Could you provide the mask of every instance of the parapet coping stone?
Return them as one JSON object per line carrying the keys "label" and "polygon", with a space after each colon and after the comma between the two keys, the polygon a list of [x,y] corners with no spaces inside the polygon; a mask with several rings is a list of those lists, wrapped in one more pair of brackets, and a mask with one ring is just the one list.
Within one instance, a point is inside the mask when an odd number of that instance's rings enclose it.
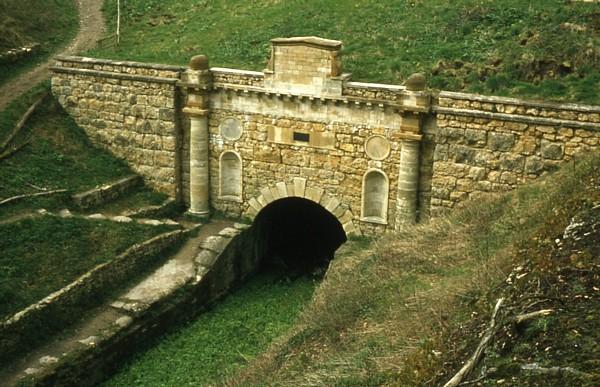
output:
{"label": "parapet coping stone", "polygon": [[330,50],[339,50],[342,46],[342,42],[338,40],[334,40],[321,38],[316,36],[304,36],[300,37],[282,38],[277,38],[271,39],[272,45],[307,45]]}
{"label": "parapet coping stone", "polygon": [[344,86],[365,89],[379,89],[393,91],[403,92],[407,91],[406,87],[401,85],[383,84],[377,83],[373,83],[361,82],[351,81],[353,82],[348,82],[344,84]]}
{"label": "parapet coping stone", "polygon": [[432,110],[439,114],[458,115],[477,118],[494,119],[504,121],[523,122],[523,123],[543,125],[559,127],[569,127],[582,128],[594,131],[600,131],[600,124],[596,123],[550,118],[515,114],[501,113],[469,109],[463,109],[434,106],[433,105]]}
{"label": "parapet coping stone", "polygon": [[526,100],[510,97],[490,96],[478,94],[444,91],[440,91],[438,95],[439,98],[446,98],[467,100],[492,103],[507,104],[519,105],[523,106],[532,107],[546,108],[560,110],[573,110],[588,113],[600,113],[600,106],[569,103],[562,103],[546,102]]}
{"label": "parapet coping stone", "polygon": [[58,73],[76,74],[83,75],[117,79],[152,83],[167,84],[176,84],[179,80],[179,78],[160,77],[131,74],[115,72],[86,69],[68,67],[54,66],[49,67],[53,72]]}
{"label": "parapet coping stone", "polygon": [[55,60],[64,62],[83,63],[120,66],[124,66],[136,68],[151,69],[173,71],[183,71],[187,69],[187,67],[164,64],[150,63],[130,61],[125,61],[106,59],[101,59],[89,57],[78,56],[58,55]]}
{"label": "parapet coping stone", "polygon": [[259,78],[263,78],[264,77],[264,73],[263,72],[247,70],[235,69],[229,68],[215,67],[211,67],[210,70],[211,72],[228,74],[237,75],[241,75]]}

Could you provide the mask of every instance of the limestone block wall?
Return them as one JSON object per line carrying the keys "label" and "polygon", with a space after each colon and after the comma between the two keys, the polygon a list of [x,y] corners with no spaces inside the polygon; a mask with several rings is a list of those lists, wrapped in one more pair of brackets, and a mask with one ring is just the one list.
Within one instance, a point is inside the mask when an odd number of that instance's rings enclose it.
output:
{"label": "limestone block wall", "polygon": [[179,101],[177,83],[183,68],[174,66],[114,61],[89,58],[63,56],[57,58],[53,69],[52,89],[60,103],[83,129],[94,143],[109,150],[117,156],[126,160],[134,171],[142,175],[148,184],[159,191],[176,197],[179,177],[178,147],[181,140],[179,132]]}
{"label": "limestone block wall", "polygon": [[[290,183],[295,176],[307,179],[306,186],[322,188],[324,192],[336,198],[352,212],[363,231],[381,231],[387,227],[393,228],[395,216],[397,183],[401,143],[396,136],[400,129],[391,125],[387,127],[369,120],[370,110],[358,108],[345,110],[337,115],[347,119],[336,121],[326,113],[328,103],[279,100],[276,96],[269,104],[263,104],[262,97],[255,95],[246,95],[228,91],[223,91],[214,96],[214,103],[209,120],[210,142],[210,156],[211,201],[214,208],[234,216],[241,216],[248,207],[248,201],[261,195],[261,190],[281,182]],[[389,197],[386,216],[387,225],[360,221],[363,178],[369,170],[380,170],[388,177]],[[234,151],[241,158],[242,171],[241,198],[223,197],[220,191],[221,169],[221,154]],[[270,133],[281,133],[288,131],[312,134],[329,134],[327,146],[311,146],[287,141],[277,142],[270,138]],[[383,160],[374,160],[365,153],[365,144],[368,138],[378,134],[390,141],[390,151]],[[243,126],[240,139],[227,139],[222,133],[223,123],[236,119]],[[400,116],[386,118],[398,125]],[[394,112],[381,113],[382,119]],[[306,110],[312,110],[315,114],[305,114]]]}
{"label": "limestone block wall", "polygon": [[545,172],[556,168],[560,163],[572,159],[575,155],[600,146],[600,107],[569,104],[557,104],[533,102],[510,98],[503,98],[451,92],[441,92],[434,108],[437,118],[432,184],[431,212],[436,214],[453,207],[459,202],[489,192],[507,191],[536,178]]}

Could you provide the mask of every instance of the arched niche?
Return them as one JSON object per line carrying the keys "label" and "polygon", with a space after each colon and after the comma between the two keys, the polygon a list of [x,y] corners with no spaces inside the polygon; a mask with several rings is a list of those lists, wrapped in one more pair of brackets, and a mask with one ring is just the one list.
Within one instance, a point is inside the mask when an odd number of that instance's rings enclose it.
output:
{"label": "arched niche", "polygon": [[226,151],[221,154],[219,162],[219,175],[220,179],[219,184],[219,195],[220,199],[236,201],[242,201],[242,160],[238,153],[234,151]]}
{"label": "arched niche", "polygon": [[366,172],[363,178],[361,216],[361,220],[364,221],[383,224],[387,224],[388,197],[389,195],[389,180],[387,176],[383,171],[377,169],[373,169]]}

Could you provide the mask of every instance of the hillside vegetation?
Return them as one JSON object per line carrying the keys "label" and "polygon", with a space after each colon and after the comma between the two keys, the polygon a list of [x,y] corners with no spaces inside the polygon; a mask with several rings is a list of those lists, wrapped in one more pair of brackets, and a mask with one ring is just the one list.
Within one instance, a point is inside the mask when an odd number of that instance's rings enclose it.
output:
{"label": "hillside vegetation", "polygon": [[78,25],[77,8],[74,0],[46,0],[42,2],[38,0],[0,0],[0,54],[10,49],[18,48],[35,43],[40,43],[40,48],[33,55],[13,63],[0,63],[0,85],[4,83],[19,73],[29,68],[45,59],[58,48],[68,42],[75,35]]}
{"label": "hillside vegetation", "polygon": [[[478,379],[479,385],[546,386],[596,386],[600,381],[598,362],[600,331],[598,321],[600,307],[600,153],[569,165],[539,182],[510,193],[467,204],[448,216],[402,230],[398,235],[391,235],[359,247],[343,247],[293,329],[238,375],[224,382],[230,386],[268,385],[285,386],[360,386],[383,385],[406,386],[443,385],[472,354],[487,325],[497,298],[504,297],[506,301],[498,319],[500,327],[480,366],[468,379]],[[546,309],[551,311],[517,324],[515,317]]]}
{"label": "hillside vegetation", "polygon": [[[353,73],[353,80],[400,84],[412,73],[419,71],[427,75],[431,87],[439,89],[600,104],[600,4],[559,0],[400,0],[319,1],[315,0],[256,1],[238,0],[132,0],[123,2],[121,46],[93,50],[90,55],[117,59],[182,64],[187,64],[191,56],[202,53],[208,55],[212,65],[257,70],[263,70],[269,55],[269,40],[276,37],[312,35],[341,40],[345,43],[343,54],[344,70]],[[116,19],[116,1],[105,2],[107,20],[114,32]]]}

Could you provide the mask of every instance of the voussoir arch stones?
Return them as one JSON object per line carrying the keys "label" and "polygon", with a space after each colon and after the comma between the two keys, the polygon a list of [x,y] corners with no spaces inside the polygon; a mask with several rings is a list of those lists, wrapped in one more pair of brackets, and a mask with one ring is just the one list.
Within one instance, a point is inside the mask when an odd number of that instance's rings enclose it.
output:
{"label": "voussoir arch stones", "polygon": [[279,199],[291,197],[299,197],[304,198],[320,205],[336,217],[342,226],[347,236],[360,235],[360,229],[354,225],[354,216],[347,205],[343,204],[335,197],[327,193],[320,187],[308,186],[306,179],[298,177],[289,182],[279,182],[272,186],[266,187],[261,190],[261,194],[250,199],[244,215],[252,219],[265,207],[270,203]]}

